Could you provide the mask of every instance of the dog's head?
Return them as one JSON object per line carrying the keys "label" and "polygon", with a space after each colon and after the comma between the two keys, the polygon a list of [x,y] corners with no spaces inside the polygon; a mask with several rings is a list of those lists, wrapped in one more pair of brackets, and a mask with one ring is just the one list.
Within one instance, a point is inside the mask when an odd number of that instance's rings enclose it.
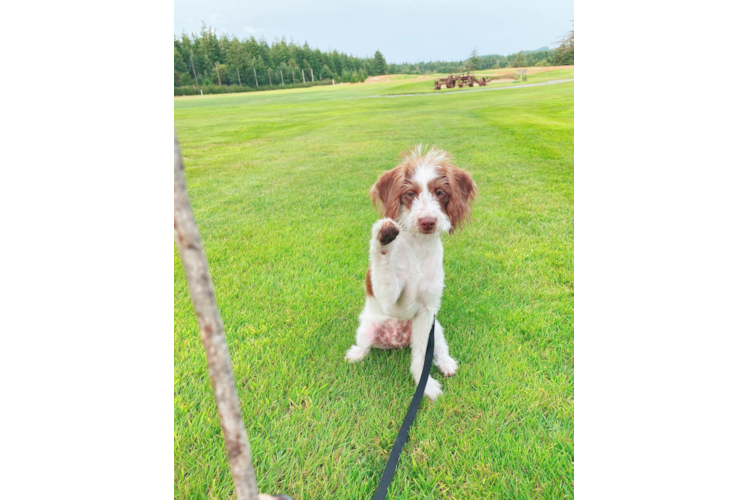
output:
{"label": "dog's head", "polygon": [[372,199],[381,209],[384,215],[397,221],[404,231],[419,234],[439,234],[443,232],[453,232],[461,227],[469,220],[471,209],[470,204],[476,196],[476,184],[467,172],[450,164],[451,157],[447,152],[433,147],[425,154],[420,144],[402,154],[403,160],[398,166],[380,176],[370,192]]}

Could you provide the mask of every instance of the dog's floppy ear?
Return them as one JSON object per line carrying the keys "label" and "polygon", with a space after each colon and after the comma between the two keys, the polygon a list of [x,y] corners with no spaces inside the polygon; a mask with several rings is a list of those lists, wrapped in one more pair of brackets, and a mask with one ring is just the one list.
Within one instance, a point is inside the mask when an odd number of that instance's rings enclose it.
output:
{"label": "dog's floppy ear", "polygon": [[402,168],[399,166],[382,174],[378,179],[370,191],[370,195],[374,204],[379,207],[385,216],[397,221],[400,210],[400,190],[403,180]]}
{"label": "dog's floppy ear", "polygon": [[460,228],[470,219],[471,213],[471,204],[477,194],[477,187],[475,183],[468,172],[457,167],[450,165],[446,167],[446,172],[451,189],[451,194],[447,208],[447,214],[450,220],[452,226],[451,233]]}

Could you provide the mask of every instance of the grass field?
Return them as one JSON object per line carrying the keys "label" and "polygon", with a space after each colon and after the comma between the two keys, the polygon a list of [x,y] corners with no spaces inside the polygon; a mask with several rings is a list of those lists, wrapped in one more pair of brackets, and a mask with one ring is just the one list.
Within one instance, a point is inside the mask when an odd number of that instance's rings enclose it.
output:
{"label": "grass field", "polygon": [[[444,238],[446,287],[439,318],[459,369],[456,376],[446,380],[434,368],[431,373],[443,384],[444,394],[435,402],[423,401],[387,498],[492,498],[573,498],[574,455],[573,112],[573,83],[500,91],[390,99],[369,97],[402,90],[408,79],[390,84],[341,86],[175,99],[175,126],[183,148],[189,192],[204,242],[227,335],[260,488],[302,499],[366,499],[372,496],[413,391],[408,351],[375,351],[360,364],[350,365],[342,359],[352,342],[363,300],[370,226],[378,218],[366,194],[379,173],[396,165],[398,152],[420,142],[434,143],[452,152],[457,165],[469,170],[480,188],[472,223],[461,233]],[[204,355],[179,258],[175,248],[175,450],[175,498],[226,498],[232,496],[232,484]]]}

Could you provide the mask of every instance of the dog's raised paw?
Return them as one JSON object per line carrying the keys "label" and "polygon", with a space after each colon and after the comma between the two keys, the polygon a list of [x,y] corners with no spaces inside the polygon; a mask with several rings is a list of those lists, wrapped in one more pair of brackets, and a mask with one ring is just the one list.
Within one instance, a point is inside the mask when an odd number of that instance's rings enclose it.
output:
{"label": "dog's raised paw", "polygon": [[389,244],[396,239],[400,231],[397,226],[393,222],[389,221],[385,221],[380,230],[378,236],[379,243],[385,246]]}

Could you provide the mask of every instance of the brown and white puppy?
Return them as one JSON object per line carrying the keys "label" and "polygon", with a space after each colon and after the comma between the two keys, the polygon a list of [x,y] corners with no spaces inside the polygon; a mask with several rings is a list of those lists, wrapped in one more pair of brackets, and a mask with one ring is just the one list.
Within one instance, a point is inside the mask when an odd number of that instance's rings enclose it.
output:
{"label": "brown and white puppy", "polygon": [[[385,216],[372,226],[369,256],[370,262],[366,277],[366,300],[356,335],[356,343],[347,352],[345,357],[350,362],[360,361],[367,355],[372,347],[381,349],[400,348],[410,345],[412,351],[411,374],[417,384],[422,372],[426,348],[432,323],[440,307],[444,284],[442,233],[452,233],[470,219],[471,204],[476,195],[476,185],[467,172],[450,164],[450,154],[433,147],[426,153],[419,144],[403,155],[403,161],[395,168],[381,175],[371,190],[372,199]],[[449,354],[442,326],[435,321],[434,363],[446,377],[456,374],[457,363]],[[442,392],[441,384],[429,376],[424,393],[434,401]]]}

